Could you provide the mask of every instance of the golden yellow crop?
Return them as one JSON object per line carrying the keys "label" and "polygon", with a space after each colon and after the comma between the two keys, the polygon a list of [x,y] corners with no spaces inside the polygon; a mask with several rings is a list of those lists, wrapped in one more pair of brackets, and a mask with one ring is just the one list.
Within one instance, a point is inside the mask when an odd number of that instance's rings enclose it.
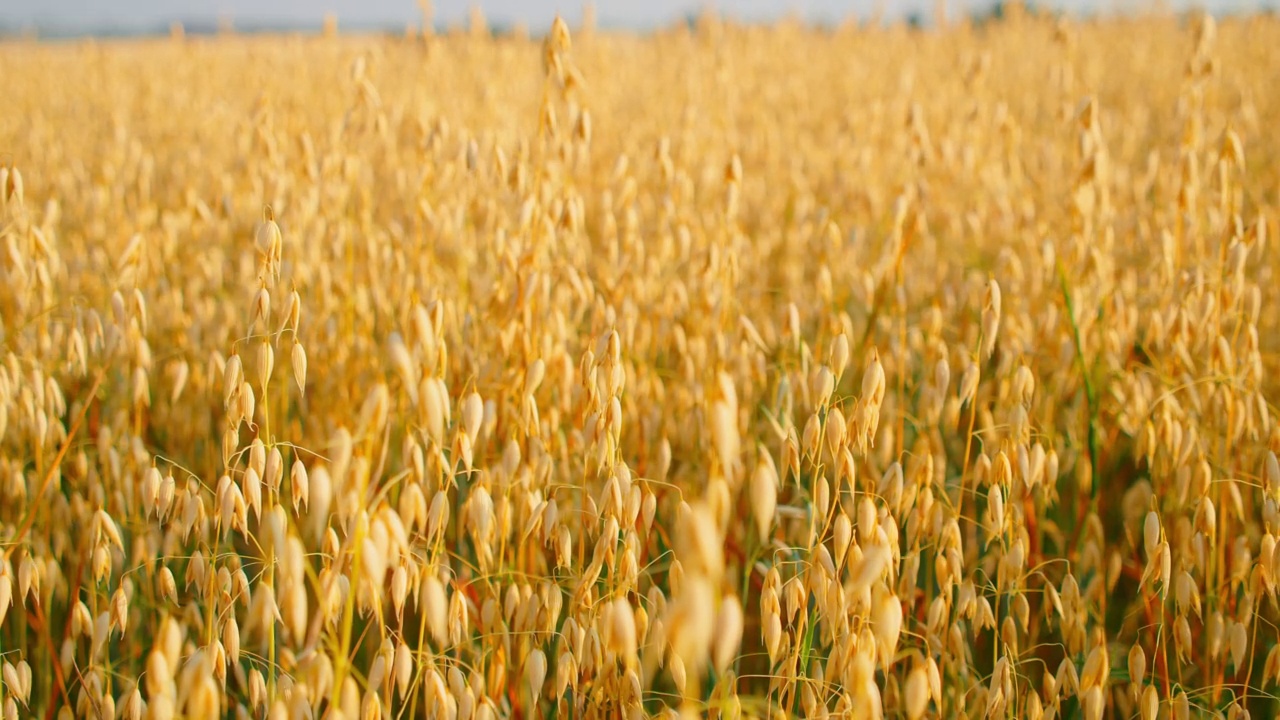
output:
{"label": "golden yellow crop", "polygon": [[1014,10],[1003,22],[920,31],[895,27],[744,26],[711,17],[643,37],[556,24],[545,38],[467,33],[389,38],[340,35],[331,17],[322,36],[230,36],[0,45],[0,703],[7,718],[602,718],[647,716],[929,718],[1273,717],[1280,671],[1280,498],[1277,276],[1280,20],[1165,16],[1069,21]]}

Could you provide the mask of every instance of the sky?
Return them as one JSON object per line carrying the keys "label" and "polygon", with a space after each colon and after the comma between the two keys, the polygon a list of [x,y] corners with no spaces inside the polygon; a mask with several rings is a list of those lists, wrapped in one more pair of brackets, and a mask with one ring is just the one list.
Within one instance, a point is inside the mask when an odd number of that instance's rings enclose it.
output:
{"label": "sky", "polygon": [[[317,27],[326,13],[335,13],[342,27],[402,27],[421,18],[416,0],[0,0],[0,26],[12,29],[55,28],[80,32],[104,29],[140,31],[165,27],[174,20],[212,24],[225,17],[244,27],[266,24]],[[873,13],[877,0],[716,0],[712,5],[724,14],[746,20],[763,20],[793,13],[818,21],[842,19],[852,13],[865,18]],[[694,13],[706,5],[706,0],[595,0],[599,26],[644,29],[662,25]],[[478,0],[491,25],[507,25],[522,22],[535,32],[548,26],[558,11],[571,23],[581,15],[582,0]],[[1039,3],[1072,12],[1131,11],[1145,7],[1151,0],[1043,0]],[[1207,7],[1215,11],[1242,11],[1275,6],[1280,0],[1166,0],[1175,8]],[[436,25],[465,22],[472,0],[434,0]],[[928,18],[933,12],[934,0],[882,0],[887,15],[903,16],[914,11]],[[995,0],[946,0],[953,11],[989,7]]]}

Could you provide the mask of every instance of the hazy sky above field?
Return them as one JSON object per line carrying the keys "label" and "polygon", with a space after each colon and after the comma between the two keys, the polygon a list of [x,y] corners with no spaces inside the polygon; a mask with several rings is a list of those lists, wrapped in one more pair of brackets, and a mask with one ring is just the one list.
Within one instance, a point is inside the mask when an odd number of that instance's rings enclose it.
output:
{"label": "hazy sky above field", "polygon": [[[269,24],[318,25],[326,11],[335,13],[341,22],[361,26],[400,26],[420,18],[416,0],[0,0],[0,26],[48,26],[82,29],[105,28],[154,28],[175,20],[212,23],[223,17],[242,25]],[[872,13],[877,0],[721,0],[712,4],[724,13],[741,19],[762,20],[794,12],[815,20],[835,20],[854,13],[864,18]],[[666,24],[696,11],[705,5],[704,0],[596,0],[597,15],[601,26],[643,28]],[[582,4],[579,0],[483,0],[479,3],[493,25],[523,22],[534,31],[547,27],[558,10],[571,21],[580,16]],[[1116,10],[1129,11],[1148,6],[1150,0],[1051,0],[1040,4],[1070,11],[1088,12]],[[1214,10],[1239,11],[1274,6],[1278,0],[1207,0],[1203,2],[1172,0],[1169,5],[1180,8],[1206,6]],[[472,3],[467,0],[434,0],[436,23],[445,25],[463,22]],[[932,15],[933,0],[885,0],[883,4],[889,15],[901,16],[914,12]],[[956,11],[989,7],[994,0],[948,0],[948,7]]]}

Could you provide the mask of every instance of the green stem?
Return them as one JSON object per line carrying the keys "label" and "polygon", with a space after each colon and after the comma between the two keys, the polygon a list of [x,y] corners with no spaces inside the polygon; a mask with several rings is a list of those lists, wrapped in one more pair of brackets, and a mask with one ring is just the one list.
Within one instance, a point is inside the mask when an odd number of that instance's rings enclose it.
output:
{"label": "green stem", "polygon": [[1057,269],[1067,312],[1073,335],[1073,341],[1084,387],[1089,415],[1087,441],[1087,449],[1089,456],[1091,476],[1090,488],[1092,504],[1096,506],[1098,485],[1097,464],[1098,453],[1097,444],[1097,399],[1083,352],[1083,345],[1072,299],[1064,269],[1059,261]]}
{"label": "green stem", "polygon": [[[341,650],[336,660],[335,679],[332,691],[331,708],[340,706],[342,690],[349,668],[349,657],[356,596],[359,591],[359,580],[361,571],[362,547],[368,527],[367,520],[361,522],[361,517],[357,514],[353,536],[353,563],[350,577],[354,578],[347,595],[341,625]],[[359,494],[360,499],[364,497],[366,492],[366,483],[362,483]]]}

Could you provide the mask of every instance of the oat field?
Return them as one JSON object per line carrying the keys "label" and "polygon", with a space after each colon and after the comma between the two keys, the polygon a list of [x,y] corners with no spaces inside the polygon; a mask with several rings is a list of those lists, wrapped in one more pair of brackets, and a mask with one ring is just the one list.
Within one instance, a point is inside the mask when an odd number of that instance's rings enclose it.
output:
{"label": "oat field", "polygon": [[904,25],[744,25],[713,17],[643,35],[556,23],[546,37],[469,31],[381,37],[337,34],[0,43],[0,701],[5,719],[786,718],[1262,718],[1276,715],[1280,665],[1280,428],[1277,424],[1280,18],[1158,15],[1080,21],[1014,11],[1000,21],[915,31]]}

